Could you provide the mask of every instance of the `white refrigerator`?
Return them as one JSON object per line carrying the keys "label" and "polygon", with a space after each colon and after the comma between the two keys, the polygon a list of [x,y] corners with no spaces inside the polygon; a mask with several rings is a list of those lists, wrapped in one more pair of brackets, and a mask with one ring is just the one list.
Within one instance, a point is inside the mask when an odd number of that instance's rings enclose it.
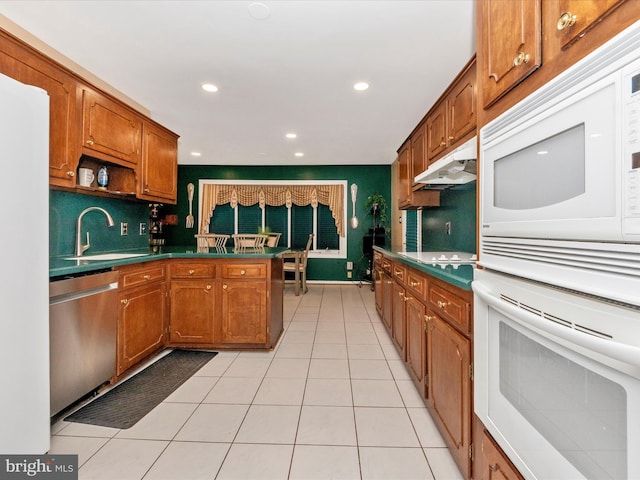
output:
{"label": "white refrigerator", "polygon": [[44,454],[50,449],[49,383],[49,213],[48,161],[49,155],[49,97],[44,90],[23,84],[0,74],[0,205],[4,211],[0,236],[0,254],[2,258],[2,284],[0,288],[0,454]]}

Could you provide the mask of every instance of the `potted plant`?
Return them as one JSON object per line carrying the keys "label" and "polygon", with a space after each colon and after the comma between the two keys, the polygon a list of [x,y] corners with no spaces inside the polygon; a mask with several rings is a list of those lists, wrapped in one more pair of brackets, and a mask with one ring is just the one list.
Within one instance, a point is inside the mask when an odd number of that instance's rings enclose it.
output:
{"label": "potted plant", "polygon": [[374,231],[384,232],[388,220],[387,213],[387,203],[385,198],[376,191],[365,200],[365,208],[373,217]]}

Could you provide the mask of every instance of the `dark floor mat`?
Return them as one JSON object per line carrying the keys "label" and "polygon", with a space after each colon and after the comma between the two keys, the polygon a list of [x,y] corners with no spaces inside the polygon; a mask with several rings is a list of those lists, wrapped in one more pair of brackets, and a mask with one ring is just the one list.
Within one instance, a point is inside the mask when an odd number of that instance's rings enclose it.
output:
{"label": "dark floor mat", "polygon": [[183,350],[175,350],[132,377],[65,418],[65,421],[89,424],[122,429],[130,428],[181,385],[218,353],[214,352]]}

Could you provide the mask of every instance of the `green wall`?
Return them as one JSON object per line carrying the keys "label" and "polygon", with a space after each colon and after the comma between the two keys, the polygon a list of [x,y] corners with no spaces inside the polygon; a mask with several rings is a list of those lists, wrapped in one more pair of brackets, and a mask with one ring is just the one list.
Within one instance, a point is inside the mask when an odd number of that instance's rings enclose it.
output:
{"label": "green wall", "polygon": [[[197,200],[199,193],[199,179],[242,180],[346,180],[349,186],[353,183],[358,184],[358,194],[356,204],[356,214],[360,221],[358,229],[354,230],[347,226],[347,259],[309,259],[307,277],[312,280],[347,281],[346,262],[353,261],[355,267],[353,279],[358,280],[366,268],[366,260],[362,251],[362,239],[371,225],[370,216],[365,215],[364,200],[375,191],[383,194],[390,204],[390,186],[391,169],[390,165],[376,166],[338,166],[270,166],[266,167],[248,166],[179,166],[178,175],[178,201],[176,206],[167,205],[164,212],[178,214],[178,226],[165,226],[165,235],[168,244],[183,245],[195,244],[194,236],[197,226],[193,229],[185,229],[185,218],[188,212],[186,185],[191,182],[196,188],[194,199],[194,217],[198,218]],[[348,214],[351,215],[351,197],[348,191]]]}
{"label": "green wall", "polygon": [[[423,251],[454,250],[476,252],[476,182],[466,183],[441,192],[441,207],[427,208],[422,211],[422,245]],[[445,235],[445,222],[452,222],[451,235]]]}
{"label": "green wall", "polygon": [[[50,190],[49,197],[50,206],[49,211],[49,242],[50,256],[73,255],[75,246],[76,222],[79,215],[85,208],[92,206],[102,207],[110,213],[115,223],[114,227],[107,227],[106,218],[101,212],[90,212],[84,215],[82,222],[83,232],[83,243],[86,243],[86,232],[89,231],[91,247],[85,254],[91,254],[136,248],[143,248],[148,246],[148,235],[139,235],[139,222],[145,222],[148,227],[149,217],[149,211],[148,204],[133,200],[117,199],[79,194],[54,190]],[[126,237],[120,235],[120,222],[128,223],[129,233]]]}

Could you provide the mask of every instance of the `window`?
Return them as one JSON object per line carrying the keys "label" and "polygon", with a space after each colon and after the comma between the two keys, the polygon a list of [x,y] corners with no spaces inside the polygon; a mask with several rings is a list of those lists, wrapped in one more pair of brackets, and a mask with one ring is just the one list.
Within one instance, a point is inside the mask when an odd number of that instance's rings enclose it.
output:
{"label": "window", "polygon": [[[270,231],[282,233],[278,246],[300,249],[305,248],[309,234],[314,233],[314,241],[308,257],[325,258],[346,258],[346,226],[343,226],[344,236],[340,236],[335,217],[335,201],[333,212],[329,206],[320,202],[320,191],[316,208],[311,205],[297,205],[292,202],[290,209],[285,205],[265,205],[263,210],[258,203],[251,205],[241,205],[239,199],[235,208],[231,208],[228,198],[220,200],[221,204],[216,205],[210,220],[208,232],[229,234],[238,233],[257,233],[260,228],[268,227]],[[293,186],[326,185],[331,186],[342,185],[343,198],[341,204],[343,222],[348,218],[346,210],[347,203],[346,194],[347,181],[246,181],[200,180],[199,212],[203,212],[203,185],[228,185]],[[245,198],[243,204],[252,201]],[[242,194],[238,188],[238,197]]]}
{"label": "window", "polygon": [[418,252],[422,250],[421,245],[422,238],[421,231],[422,215],[422,210],[404,210],[402,216],[403,224],[404,250],[408,252]]}

